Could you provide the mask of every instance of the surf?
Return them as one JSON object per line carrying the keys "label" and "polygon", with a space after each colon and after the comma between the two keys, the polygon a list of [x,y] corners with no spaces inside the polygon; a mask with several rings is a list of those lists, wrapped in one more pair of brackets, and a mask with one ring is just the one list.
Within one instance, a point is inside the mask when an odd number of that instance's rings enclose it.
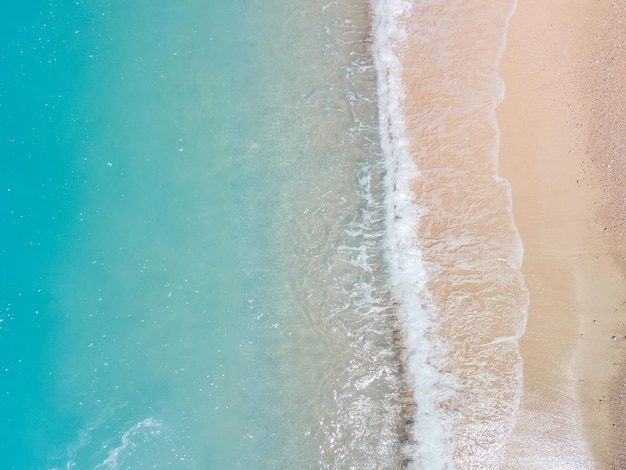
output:
{"label": "surf", "polygon": [[412,436],[412,465],[416,468],[463,468],[475,466],[496,468],[502,464],[504,443],[515,425],[523,388],[522,361],[519,352],[519,339],[525,328],[529,297],[520,271],[523,247],[512,217],[510,187],[497,173],[499,131],[495,119],[495,109],[505,93],[496,68],[504,47],[508,21],[514,10],[515,2],[476,7],[465,3],[384,1],[375,2],[375,59],[378,76],[381,140],[386,163],[386,258],[389,268],[390,291],[397,301],[406,350],[405,359],[416,407]]}

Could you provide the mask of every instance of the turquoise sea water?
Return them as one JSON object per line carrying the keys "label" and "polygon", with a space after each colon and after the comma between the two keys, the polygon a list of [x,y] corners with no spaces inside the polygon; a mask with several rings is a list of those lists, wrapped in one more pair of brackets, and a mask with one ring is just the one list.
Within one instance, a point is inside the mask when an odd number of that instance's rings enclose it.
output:
{"label": "turquoise sea water", "polygon": [[[517,342],[523,312],[515,295],[510,302],[469,298],[465,288],[477,279],[504,278],[519,292],[518,248],[504,184],[499,183],[498,209],[479,202],[477,219],[451,217],[452,209],[438,205],[440,189],[456,182],[445,165],[416,167],[417,156],[431,151],[430,130],[435,129],[434,160],[451,140],[460,159],[464,158],[457,136],[448,137],[425,102],[422,115],[403,109],[402,47],[408,31],[397,18],[417,18],[419,50],[440,44],[433,57],[454,57],[445,20],[507,17],[462,4],[445,9],[437,2],[326,0],[230,0],[0,2],[0,469],[120,469],[451,468],[475,457],[498,460],[499,438],[474,444],[474,435],[505,435],[513,421],[521,383]],[[487,355],[444,336],[450,315],[476,338],[509,347],[505,362]],[[472,230],[495,212],[503,213],[504,235],[479,237]],[[505,305],[516,319],[495,338],[490,326],[501,321],[485,304]],[[461,102],[449,107],[448,123],[461,122],[479,106]],[[482,414],[497,382],[506,403],[486,419]],[[423,62],[403,65],[426,84],[428,55]],[[501,90],[495,86],[481,102],[491,114]],[[474,197],[492,200],[493,190],[467,185]],[[492,118],[476,127],[498,133]],[[484,149],[486,162],[493,162],[493,140]],[[475,95],[441,87],[445,96]],[[462,245],[482,253],[466,260]],[[429,231],[438,221],[454,229]],[[447,311],[441,299],[454,299]]]}
{"label": "turquoise sea water", "polygon": [[264,90],[268,76],[258,58],[258,45],[248,32],[258,26],[244,13],[249,4],[210,5],[192,1],[183,6],[171,2],[43,3],[36,6],[3,6],[2,50],[3,280],[2,364],[3,468],[130,468],[189,464],[193,468],[225,468],[225,462],[234,459],[239,467],[276,451],[279,439],[258,431],[259,424],[275,426],[269,409],[277,394],[265,369],[263,342],[271,342],[271,334],[261,331],[250,302],[257,292],[269,292],[268,282],[250,267],[268,262],[262,250],[269,237],[273,194],[266,168],[249,151],[262,129],[263,103],[249,104]]}
{"label": "turquoise sea water", "polygon": [[[243,1],[217,2],[189,1],[5,2],[0,6],[1,236],[0,441],[3,468],[287,468],[369,462],[370,468],[399,459],[395,433],[398,406],[389,397],[398,388],[397,361],[385,339],[391,328],[385,291],[372,269],[380,269],[381,205],[381,168],[375,119],[375,75],[365,39],[369,28],[367,5],[318,2]],[[364,420],[356,434],[346,428],[352,420]]]}

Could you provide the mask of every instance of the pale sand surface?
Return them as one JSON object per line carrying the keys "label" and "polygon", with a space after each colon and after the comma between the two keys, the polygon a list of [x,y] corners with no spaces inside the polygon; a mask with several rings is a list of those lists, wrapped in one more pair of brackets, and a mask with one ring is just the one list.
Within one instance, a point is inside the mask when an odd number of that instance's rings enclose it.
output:
{"label": "pale sand surface", "polygon": [[505,469],[533,469],[626,468],[624,457],[624,355],[626,343],[626,283],[624,277],[624,159],[624,116],[626,105],[624,89],[624,21],[614,12],[612,0],[520,0],[510,24],[507,47],[499,68],[506,85],[506,97],[498,112],[501,135],[500,172],[512,185],[514,217],[525,247],[523,271],[530,294],[529,321],[521,343],[525,384],[519,420],[505,452]]}

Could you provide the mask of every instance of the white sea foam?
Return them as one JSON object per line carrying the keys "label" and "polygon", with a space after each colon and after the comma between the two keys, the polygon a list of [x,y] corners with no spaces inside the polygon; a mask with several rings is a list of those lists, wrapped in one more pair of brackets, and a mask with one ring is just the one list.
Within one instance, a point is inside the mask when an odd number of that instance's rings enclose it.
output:
{"label": "white sea foam", "polygon": [[106,459],[100,464],[95,467],[95,469],[103,468],[107,469],[114,470],[119,468],[119,458],[127,451],[138,444],[133,440],[140,431],[147,429],[150,435],[154,436],[160,434],[161,423],[153,418],[149,417],[133,425],[121,435],[121,441],[120,445],[110,450]]}
{"label": "white sea foam", "polygon": [[375,61],[379,78],[378,85],[381,142],[386,162],[386,185],[387,259],[390,269],[390,287],[394,295],[401,300],[399,315],[403,323],[409,370],[413,379],[414,395],[418,398],[413,433],[417,443],[415,450],[415,464],[423,468],[438,469],[453,468],[452,420],[438,412],[438,401],[446,395],[452,384],[450,378],[441,373],[431,362],[433,343],[425,338],[429,325],[437,321],[435,307],[429,296],[426,285],[427,276],[417,238],[417,228],[420,215],[419,206],[415,204],[411,184],[420,173],[409,153],[402,103],[405,93],[401,74],[402,68],[392,44],[401,42],[403,33],[395,21],[396,17],[407,11],[410,3],[400,0],[378,0],[374,6],[375,30]]}

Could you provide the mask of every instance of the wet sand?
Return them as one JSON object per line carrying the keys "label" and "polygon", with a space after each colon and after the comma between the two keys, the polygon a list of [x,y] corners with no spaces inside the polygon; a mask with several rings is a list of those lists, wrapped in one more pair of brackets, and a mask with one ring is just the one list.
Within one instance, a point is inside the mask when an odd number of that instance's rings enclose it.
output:
{"label": "wet sand", "polygon": [[499,67],[506,86],[506,96],[496,115],[501,129],[500,174],[511,181],[515,222],[521,234],[525,250],[522,270],[531,296],[527,330],[521,341],[521,353],[524,360],[524,392],[518,421],[506,449],[504,468],[626,468],[624,450],[626,423],[624,416],[626,331],[625,228],[625,144],[626,80],[623,39],[625,35],[624,6],[610,0],[520,0],[510,24],[506,50]]}

